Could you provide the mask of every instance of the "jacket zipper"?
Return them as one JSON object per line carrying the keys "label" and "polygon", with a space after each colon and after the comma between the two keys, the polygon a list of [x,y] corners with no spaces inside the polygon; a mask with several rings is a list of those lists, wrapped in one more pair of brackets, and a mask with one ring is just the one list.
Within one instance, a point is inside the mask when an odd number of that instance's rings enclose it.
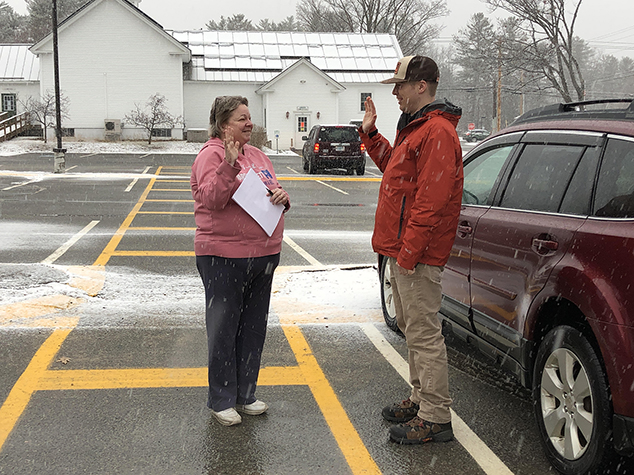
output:
{"label": "jacket zipper", "polygon": [[398,232],[397,239],[400,239],[402,231],[404,215],[406,201],[406,197],[407,196],[403,195],[401,209],[399,221],[399,227]]}

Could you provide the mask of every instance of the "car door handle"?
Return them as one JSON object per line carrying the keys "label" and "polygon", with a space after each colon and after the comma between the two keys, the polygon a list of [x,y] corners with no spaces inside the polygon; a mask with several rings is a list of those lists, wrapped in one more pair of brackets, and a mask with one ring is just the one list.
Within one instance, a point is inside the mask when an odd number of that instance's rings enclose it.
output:
{"label": "car door handle", "polygon": [[535,252],[542,255],[551,253],[555,252],[558,248],[558,242],[550,236],[544,237],[540,236],[532,239],[532,247]]}
{"label": "car door handle", "polygon": [[473,232],[473,228],[466,222],[459,224],[457,230],[458,235],[462,238],[466,237],[466,236],[471,234]]}

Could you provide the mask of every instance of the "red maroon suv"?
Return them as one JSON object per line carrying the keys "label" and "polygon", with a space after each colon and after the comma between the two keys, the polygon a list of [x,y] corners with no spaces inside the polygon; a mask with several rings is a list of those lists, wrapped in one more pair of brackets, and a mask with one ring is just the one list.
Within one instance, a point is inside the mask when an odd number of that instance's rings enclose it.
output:
{"label": "red maroon suv", "polygon": [[[553,466],[566,475],[592,472],[613,451],[631,457],[634,451],[634,102],[629,99],[560,104],[528,112],[508,128],[487,139],[465,156],[463,202],[455,243],[443,277],[442,321],[456,334],[471,343],[498,364],[515,374],[533,393],[535,412],[545,450]],[[382,298],[387,324],[395,328],[388,275],[381,265]]]}

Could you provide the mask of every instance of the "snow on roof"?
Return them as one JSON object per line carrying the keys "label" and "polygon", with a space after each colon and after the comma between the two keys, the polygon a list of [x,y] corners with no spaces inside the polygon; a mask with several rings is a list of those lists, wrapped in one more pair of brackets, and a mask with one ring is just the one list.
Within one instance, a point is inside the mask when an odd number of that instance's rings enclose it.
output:
{"label": "snow on roof", "polygon": [[40,75],[39,60],[28,48],[32,45],[26,44],[0,44],[0,81],[39,81]]}
{"label": "snow on roof", "polygon": [[183,31],[165,30],[191,50],[192,54],[191,80],[220,81],[267,82],[301,58],[306,58],[314,65],[338,82],[377,82],[392,76],[395,65],[402,54],[395,36],[387,34],[374,34],[250,31],[209,31],[205,30]]}

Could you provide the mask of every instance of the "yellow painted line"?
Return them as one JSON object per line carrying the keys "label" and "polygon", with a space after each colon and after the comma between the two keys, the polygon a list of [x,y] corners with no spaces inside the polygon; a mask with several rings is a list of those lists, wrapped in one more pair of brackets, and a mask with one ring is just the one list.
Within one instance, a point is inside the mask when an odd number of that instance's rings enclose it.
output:
{"label": "yellow painted line", "polygon": [[146,257],[150,256],[159,257],[178,257],[195,256],[194,251],[137,251],[133,250],[127,251],[121,250],[123,251],[113,251],[110,256],[118,256],[141,257]]}
{"label": "yellow painted line", "polygon": [[325,376],[302,333],[299,327],[294,325],[290,326],[284,325],[282,327],[300,368],[309,387],[349,466],[354,474],[380,474],[381,472],[362,441]]}
{"label": "yellow painted line", "polygon": [[162,183],[190,183],[190,180],[186,180],[170,179],[165,179],[158,177],[159,182]]}
{"label": "yellow painted line", "polygon": [[140,211],[136,214],[173,214],[188,215],[192,215],[195,213],[192,211],[188,212],[178,211]]}
{"label": "yellow painted line", "polygon": [[184,192],[191,193],[191,188],[173,189],[154,188],[150,191],[155,192]]}
{"label": "yellow painted line", "polygon": [[373,178],[368,177],[364,178],[357,178],[331,177],[326,177],[322,176],[318,177],[300,177],[291,176],[287,177],[277,177],[277,181],[335,181],[358,182],[381,182],[381,177]]}
{"label": "yellow painted line", "polygon": [[197,227],[129,227],[128,230],[147,231],[161,231],[165,230],[170,231],[195,231]]}
{"label": "yellow painted line", "polygon": [[146,199],[145,202],[176,202],[193,203],[194,201],[193,199],[191,200],[167,199]]}
{"label": "yellow painted line", "polygon": [[71,287],[79,289],[85,292],[90,296],[94,297],[103,289],[105,282],[105,270],[103,266],[66,266],[65,268],[71,276],[69,284]]}
{"label": "yellow painted line", "polygon": [[54,358],[62,344],[72,329],[58,329],[51,334],[38,350],[27,367],[13,387],[4,403],[0,408],[0,450],[22,414],[26,408],[34,392],[38,389],[41,378]]}
{"label": "yellow painted line", "polygon": [[191,166],[171,166],[167,165],[162,167],[165,169],[190,169],[191,171]]}
{"label": "yellow painted line", "polygon": [[63,295],[53,295],[37,298],[22,302],[7,304],[0,306],[0,324],[4,324],[12,320],[36,318],[62,310],[70,309],[79,305],[83,300]]}
{"label": "yellow painted line", "polygon": [[[117,231],[115,233],[93,265],[105,266],[121,241],[128,227],[129,227],[145,201],[156,180],[156,176],[150,179],[150,180],[146,188],[140,198]],[[160,174],[162,167],[159,167],[154,175]]]}
{"label": "yellow painted line", "polygon": [[[205,366],[197,368],[154,368],[83,370],[48,370],[41,376],[37,390],[88,390],[134,388],[194,387],[206,387],[208,383],[208,370]],[[290,367],[264,367],[259,371],[258,386],[277,385],[307,385],[303,373],[297,365]]]}

